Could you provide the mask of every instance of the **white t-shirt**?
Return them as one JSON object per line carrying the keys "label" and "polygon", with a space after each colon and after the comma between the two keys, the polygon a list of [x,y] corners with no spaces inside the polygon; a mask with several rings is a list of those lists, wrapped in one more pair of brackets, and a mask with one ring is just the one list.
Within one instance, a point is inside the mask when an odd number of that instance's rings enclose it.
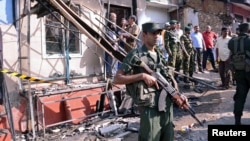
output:
{"label": "white t-shirt", "polygon": [[183,34],[183,30],[181,29],[176,29],[175,32],[176,37],[177,35],[178,40],[180,40],[180,38]]}
{"label": "white t-shirt", "polygon": [[228,43],[231,38],[232,37],[228,36],[225,38],[224,39],[221,35],[217,40],[216,44],[215,45],[216,50],[218,47],[218,57],[221,61],[225,61],[229,58],[230,54],[230,50],[228,48]]}

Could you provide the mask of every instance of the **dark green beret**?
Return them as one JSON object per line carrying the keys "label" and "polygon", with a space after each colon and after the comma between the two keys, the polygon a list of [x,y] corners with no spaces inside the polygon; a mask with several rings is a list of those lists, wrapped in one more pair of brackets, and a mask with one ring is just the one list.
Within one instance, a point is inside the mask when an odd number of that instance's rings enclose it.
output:
{"label": "dark green beret", "polygon": [[158,23],[149,22],[147,23],[142,24],[142,28],[143,32],[156,32],[154,31],[162,30],[162,28],[160,24]]}
{"label": "dark green beret", "polygon": [[176,20],[172,20],[168,23],[172,24],[176,24],[178,22]]}
{"label": "dark green beret", "polygon": [[191,27],[189,26],[185,26],[184,30],[186,31],[190,31],[191,29]]}

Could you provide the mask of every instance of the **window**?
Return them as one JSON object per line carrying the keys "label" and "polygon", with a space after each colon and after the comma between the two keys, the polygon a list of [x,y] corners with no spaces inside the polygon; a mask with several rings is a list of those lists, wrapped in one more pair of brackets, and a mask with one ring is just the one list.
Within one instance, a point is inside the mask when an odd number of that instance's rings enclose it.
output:
{"label": "window", "polygon": [[[45,23],[45,39],[46,49],[44,53],[46,57],[51,58],[64,56],[66,50],[68,49],[70,56],[80,56],[81,54],[81,48],[80,31],[71,23],[65,18],[57,12],[53,12],[55,13],[46,16]],[[79,14],[80,7],[76,7],[70,8],[72,9]]]}

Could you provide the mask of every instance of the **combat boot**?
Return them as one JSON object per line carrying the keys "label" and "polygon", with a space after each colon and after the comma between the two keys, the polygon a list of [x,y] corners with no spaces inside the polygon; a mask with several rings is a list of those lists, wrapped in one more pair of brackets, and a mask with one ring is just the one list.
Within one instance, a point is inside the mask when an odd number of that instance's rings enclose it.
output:
{"label": "combat boot", "polygon": [[241,125],[241,116],[235,116],[235,125]]}

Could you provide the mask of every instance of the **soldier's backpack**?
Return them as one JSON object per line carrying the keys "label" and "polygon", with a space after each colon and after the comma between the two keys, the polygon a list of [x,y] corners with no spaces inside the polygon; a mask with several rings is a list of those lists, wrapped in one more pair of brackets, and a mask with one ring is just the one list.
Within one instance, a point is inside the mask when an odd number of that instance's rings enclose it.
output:
{"label": "soldier's backpack", "polygon": [[246,37],[241,37],[233,39],[234,47],[233,45],[233,50],[232,54],[233,53],[231,61],[232,61],[233,66],[235,70],[245,70],[246,64],[246,56],[244,46],[244,41]]}

